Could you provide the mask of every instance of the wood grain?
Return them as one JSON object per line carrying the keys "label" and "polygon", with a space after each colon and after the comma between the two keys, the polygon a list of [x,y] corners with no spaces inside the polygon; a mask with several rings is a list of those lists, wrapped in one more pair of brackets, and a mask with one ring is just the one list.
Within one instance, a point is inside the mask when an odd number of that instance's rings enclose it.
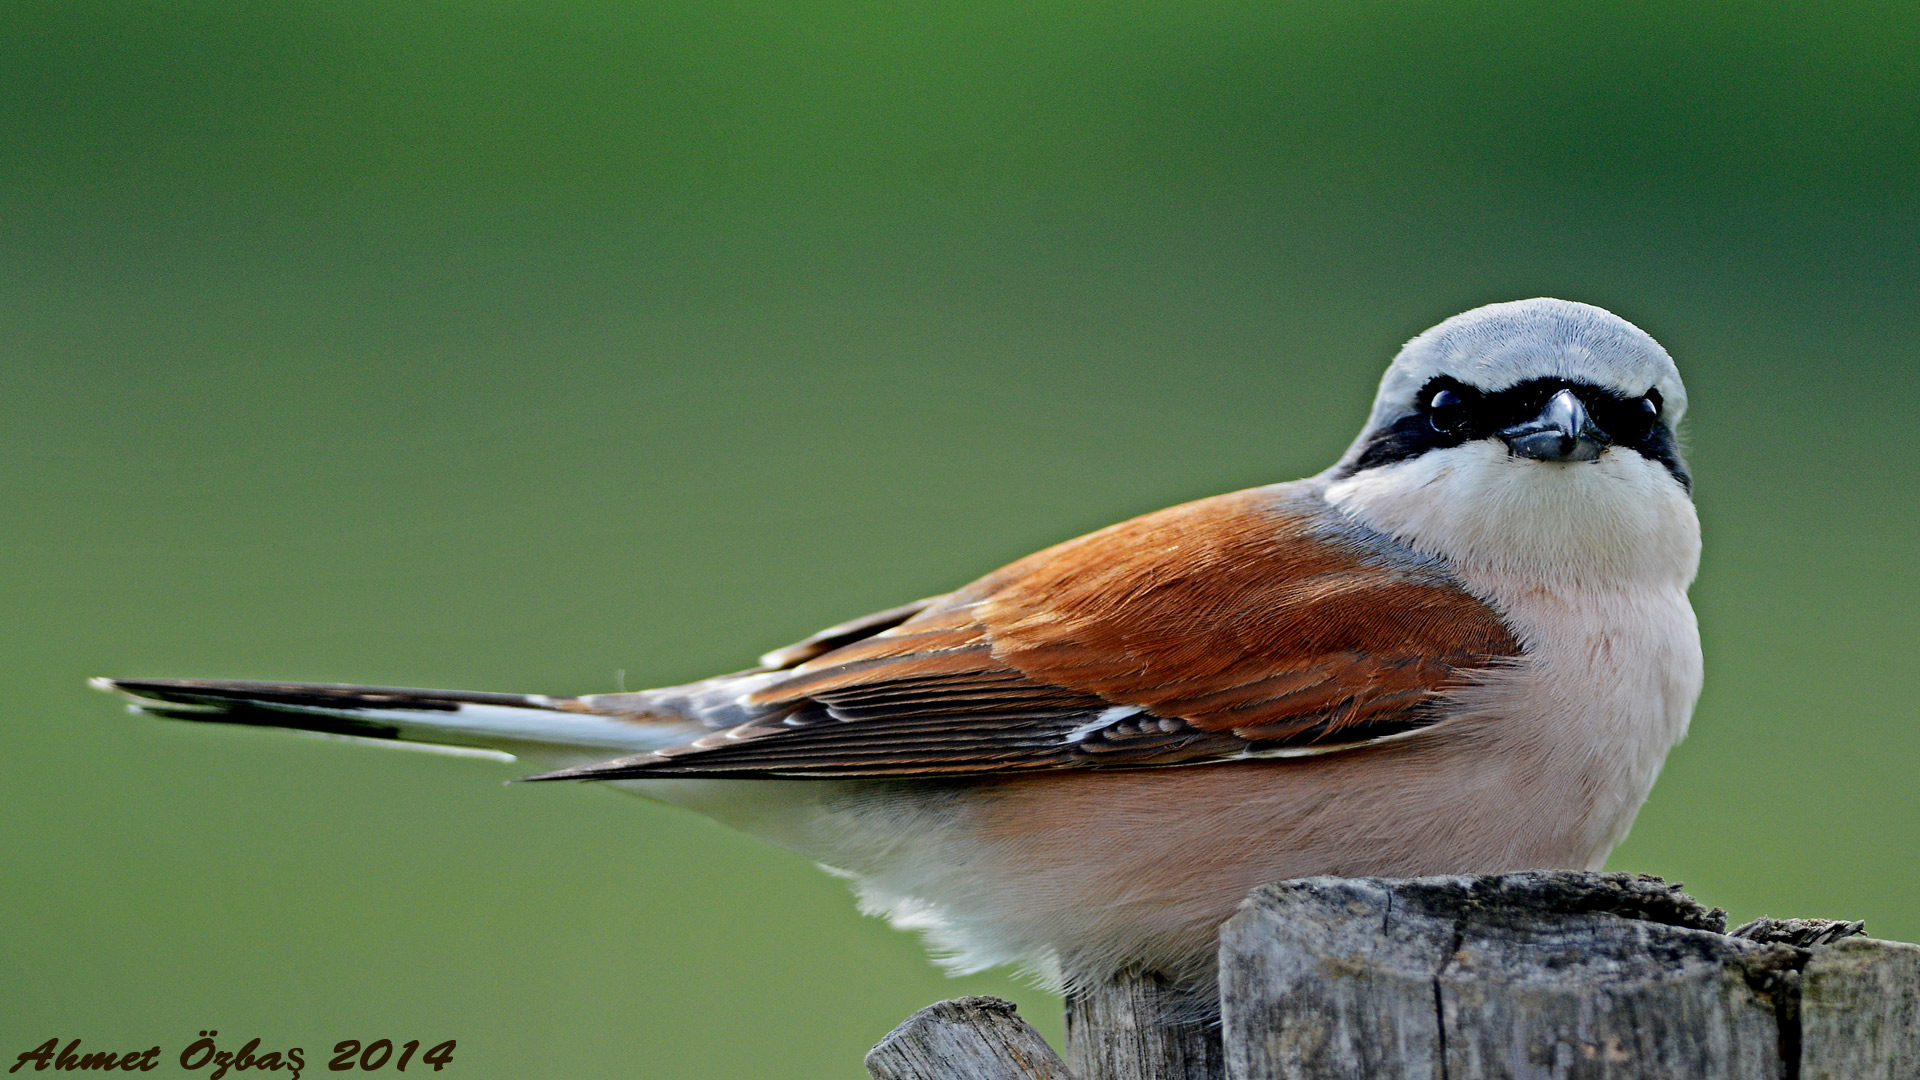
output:
{"label": "wood grain", "polygon": [[1134,969],[1067,1002],[1068,1068],[1004,1002],[974,997],[923,1009],[874,1050],[867,1063],[878,1080],[1601,1080],[1920,1080],[1920,946],[1855,937],[1860,923],[1821,919],[1757,920],[1728,935],[1724,916],[1659,879],[1634,875],[1546,871],[1487,876],[1407,879],[1303,879],[1257,889],[1222,931],[1218,997]]}
{"label": "wood grain", "polygon": [[866,1055],[865,1063],[873,1080],[1074,1080],[1061,1059],[1035,1030],[1018,1017],[1015,1007],[1002,999],[975,996],[941,1002],[918,1011],[891,1032]]}
{"label": "wood grain", "polygon": [[1212,995],[1178,989],[1161,975],[1129,969],[1094,990],[1076,994],[1067,1003],[1068,1061],[1079,1080],[1220,1080],[1225,1074],[1217,1007]]}
{"label": "wood grain", "polygon": [[1780,1009],[1793,990],[1803,950],[1726,937],[1723,920],[1662,883],[1620,875],[1542,873],[1473,878],[1308,880],[1265,887],[1229,922],[1223,935],[1222,985],[1228,1076],[1240,1080],[1358,1080],[1379,1077],[1497,1080],[1501,1078],[1775,1080],[1785,1074]]}
{"label": "wood grain", "polygon": [[1863,938],[1852,938],[1814,948],[1801,978],[1801,1080],[1920,1080],[1920,946]]}

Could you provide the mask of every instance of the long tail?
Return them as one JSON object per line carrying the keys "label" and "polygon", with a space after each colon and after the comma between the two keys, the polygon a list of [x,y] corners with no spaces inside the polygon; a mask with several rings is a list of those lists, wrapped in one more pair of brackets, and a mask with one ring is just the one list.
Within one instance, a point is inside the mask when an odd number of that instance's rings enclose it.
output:
{"label": "long tail", "polygon": [[174,719],[279,728],[364,739],[395,741],[463,753],[479,753],[504,759],[527,756],[549,761],[557,750],[571,756],[610,756],[656,749],[698,736],[702,729],[682,718],[613,712],[589,699],[530,695],[341,685],[202,680],[97,678],[90,681],[95,688],[128,696],[137,710]]}

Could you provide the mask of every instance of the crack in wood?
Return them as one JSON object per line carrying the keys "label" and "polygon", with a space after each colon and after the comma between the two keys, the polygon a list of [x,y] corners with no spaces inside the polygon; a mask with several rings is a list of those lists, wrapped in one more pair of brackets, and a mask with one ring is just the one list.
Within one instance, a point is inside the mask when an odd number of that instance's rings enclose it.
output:
{"label": "crack in wood", "polygon": [[1535,872],[1477,877],[1409,879],[1307,879],[1262,887],[1223,928],[1218,998],[1147,972],[1128,972],[1068,1002],[1069,1067],[1003,1002],[977,998],[933,1005],[900,1026],[867,1059],[874,1080],[1608,1080],[1920,1080],[1920,946],[1859,938],[1859,924],[1820,920],[1763,920],[1726,935],[1724,916],[1657,878],[1615,874]]}

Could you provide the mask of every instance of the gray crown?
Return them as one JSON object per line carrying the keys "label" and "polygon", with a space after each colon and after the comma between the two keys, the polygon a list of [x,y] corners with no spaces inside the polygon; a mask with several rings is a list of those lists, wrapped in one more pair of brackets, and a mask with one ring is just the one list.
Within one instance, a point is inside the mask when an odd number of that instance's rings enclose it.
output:
{"label": "gray crown", "polygon": [[1449,376],[1477,389],[1493,393],[1534,379],[1557,378],[1600,386],[1634,398],[1656,388],[1663,399],[1663,417],[1676,428],[1687,407],[1685,388],[1672,358],[1651,336],[1624,319],[1596,306],[1549,297],[1485,305],[1452,317],[1407,342],[1383,376],[1367,426],[1347,456],[1355,457],[1373,434],[1416,408],[1416,396],[1434,377]]}

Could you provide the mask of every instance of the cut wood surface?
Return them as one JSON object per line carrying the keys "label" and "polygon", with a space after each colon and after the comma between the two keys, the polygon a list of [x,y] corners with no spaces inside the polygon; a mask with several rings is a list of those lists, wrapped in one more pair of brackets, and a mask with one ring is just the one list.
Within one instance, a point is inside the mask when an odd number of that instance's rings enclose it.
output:
{"label": "cut wood surface", "polygon": [[1059,1056],[1032,1027],[1019,1018],[1013,1004],[993,997],[969,997],[941,1002],[920,1010],[888,1034],[866,1057],[866,1066],[874,1080],[1073,1080]]}

